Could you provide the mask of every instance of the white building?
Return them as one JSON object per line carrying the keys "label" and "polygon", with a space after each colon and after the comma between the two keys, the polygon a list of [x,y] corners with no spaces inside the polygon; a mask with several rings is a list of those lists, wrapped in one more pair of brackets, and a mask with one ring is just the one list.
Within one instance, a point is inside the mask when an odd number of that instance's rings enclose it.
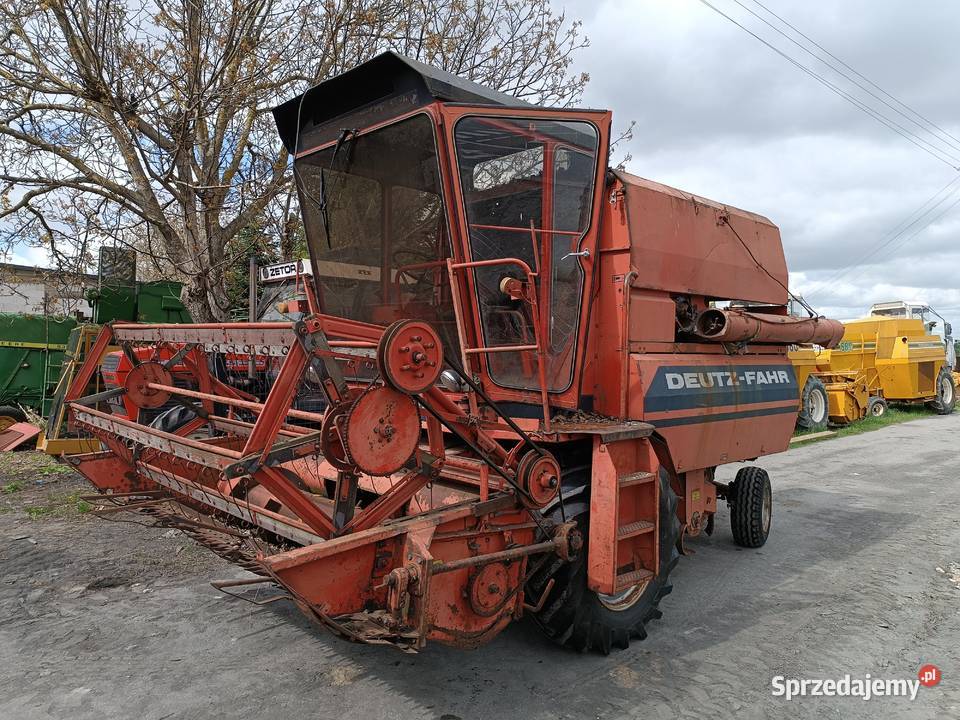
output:
{"label": "white building", "polygon": [[32,267],[7,263],[0,263],[0,312],[9,313],[29,313],[59,315],[73,315],[79,312],[86,319],[92,318],[92,308],[84,296],[88,289],[97,287],[97,275],[68,276],[60,275],[49,269]]}

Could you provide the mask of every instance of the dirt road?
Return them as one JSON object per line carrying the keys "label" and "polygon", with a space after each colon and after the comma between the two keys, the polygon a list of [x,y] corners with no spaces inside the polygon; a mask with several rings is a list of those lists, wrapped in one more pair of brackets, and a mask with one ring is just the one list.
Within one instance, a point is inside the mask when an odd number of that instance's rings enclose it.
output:
{"label": "dirt road", "polygon": [[[314,628],[285,602],[259,607],[219,594],[206,582],[244,574],[171,532],[90,518],[76,493],[88,491],[72,474],[49,470],[40,458],[0,460],[0,485],[14,487],[0,496],[0,718],[139,718],[326,718],[369,720],[374,718],[505,719],[660,717],[960,717],[960,514],[955,510],[960,479],[960,415],[917,420],[875,432],[818,443],[761,460],[774,481],[774,525],[770,541],[759,551],[735,548],[724,511],[715,536],[690,543],[697,553],[680,561],[673,594],[661,604],[664,615],[644,641],[606,657],[571,653],[552,646],[528,623],[517,623],[486,649],[466,653],[431,644],[420,656],[348,644]],[[782,698],[771,694],[771,677],[816,678],[913,678],[923,663],[936,663],[944,678],[935,688],[921,687],[914,702],[901,698]]]}

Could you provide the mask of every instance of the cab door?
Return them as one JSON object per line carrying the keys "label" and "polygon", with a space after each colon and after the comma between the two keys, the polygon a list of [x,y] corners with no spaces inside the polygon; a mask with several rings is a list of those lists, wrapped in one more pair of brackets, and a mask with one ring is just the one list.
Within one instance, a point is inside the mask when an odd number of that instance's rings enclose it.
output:
{"label": "cab door", "polygon": [[463,262],[454,267],[455,281],[463,289],[462,316],[473,337],[464,343],[464,361],[470,371],[481,376],[489,392],[498,399],[536,402],[558,407],[577,408],[589,307],[586,301],[592,282],[609,139],[610,113],[603,111],[572,111],[448,105],[441,108],[449,161],[452,220],[457,228]]}

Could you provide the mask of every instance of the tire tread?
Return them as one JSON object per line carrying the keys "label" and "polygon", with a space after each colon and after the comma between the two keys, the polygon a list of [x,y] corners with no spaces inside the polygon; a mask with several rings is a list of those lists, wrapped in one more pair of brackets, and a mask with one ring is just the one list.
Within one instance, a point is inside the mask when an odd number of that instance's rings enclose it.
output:
{"label": "tire tread", "polygon": [[732,486],[733,492],[730,501],[731,527],[735,543],[746,548],[759,548],[765,544],[767,537],[763,528],[763,500],[765,492],[769,487],[769,477],[764,469],[754,466],[748,466],[739,470]]}

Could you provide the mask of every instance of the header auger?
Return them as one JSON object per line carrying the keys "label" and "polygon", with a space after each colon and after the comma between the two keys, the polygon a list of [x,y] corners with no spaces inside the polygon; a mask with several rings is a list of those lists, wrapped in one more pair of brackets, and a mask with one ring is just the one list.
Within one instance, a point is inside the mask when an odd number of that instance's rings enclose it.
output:
{"label": "header auger", "polygon": [[[182,325],[115,324],[105,328],[67,397],[73,422],[102,440],[105,450],[70,460],[101,492],[100,501],[174,525],[230,560],[283,587],[304,612],[346,637],[414,650],[433,640],[469,648],[490,640],[512,620],[528,612],[551,639],[577,649],[624,647],[654,618],[685,538],[713,531],[718,499],[728,500],[735,541],[753,547],[764,544],[770,527],[771,490],[764,470],[745,466],[730,486],[714,483],[715,467],[786,449],[797,413],[797,385],[785,348],[799,338],[829,345],[838,335],[836,322],[787,317],[786,269],[777,229],[766,219],[606,168],[610,112],[536,108],[396,55],[385,54],[275,109],[280,136],[293,157],[310,255],[305,311],[296,321]],[[125,362],[104,394],[80,396],[110,345],[120,345]],[[265,380],[263,392],[237,380],[230,367],[249,367]],[[297,408],[295,399],[306,389],[323,394],[322,412]]]}

